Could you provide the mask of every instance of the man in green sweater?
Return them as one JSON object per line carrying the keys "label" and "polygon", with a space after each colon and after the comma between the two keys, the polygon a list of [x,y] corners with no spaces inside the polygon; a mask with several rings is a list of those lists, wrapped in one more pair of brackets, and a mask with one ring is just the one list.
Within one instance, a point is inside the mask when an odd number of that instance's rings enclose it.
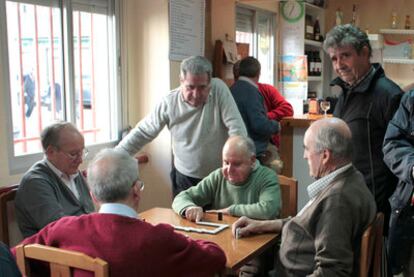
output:
{"label": "man in green sweater", "polygon": [[195,186],[183,191],[175,197],[172,206],[174,211],[192,221],[200,221],[203,217],[203,207],[209,206],[213,209],[206,212],[218,212],[235,216],[240,216],[244,215],[252,218],[261,219],[273,219],[278,216],[281,208],[280,189],[277,176],[274,171],[261,165],[256,159],[254,142],[249,138],[241,136],[233,136],[228,139],[223,148],[222,155],[222,167],[212,172],[199,183]]}

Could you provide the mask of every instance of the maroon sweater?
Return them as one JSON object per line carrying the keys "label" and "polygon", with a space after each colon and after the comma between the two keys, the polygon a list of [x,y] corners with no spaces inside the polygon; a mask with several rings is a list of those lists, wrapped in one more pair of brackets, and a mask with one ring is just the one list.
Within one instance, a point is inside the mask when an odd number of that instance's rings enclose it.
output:
{"label": "maroon sweater", "polygon": [[[226,260],[224,252],[214,243],[200,240],[193,240],[174,232],[173,228],[166,224],[160,224],[155,226],[137,219],[111,214],[103,214],[95,213],[77,217],[71,216],[63,218],[46,226],[38,233],[24,240],[23,244],[37,243],[60,248],[82,252],[93,257],[98,257],[108,262],[111,277],[138,276],[210,276],[224,269]],[[88,272],[78,270],[73,276],[93,276]]]}

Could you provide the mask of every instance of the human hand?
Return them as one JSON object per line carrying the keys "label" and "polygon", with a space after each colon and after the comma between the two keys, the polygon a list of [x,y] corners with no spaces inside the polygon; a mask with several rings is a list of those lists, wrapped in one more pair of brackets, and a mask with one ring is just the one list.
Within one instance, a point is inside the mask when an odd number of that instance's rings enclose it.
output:
{"label": "human hand", "polygon": [[194,206],[186,208],[185,212],[185,216],[188,220],[195,221],[200,221],[203,217],[203,210],[201,207],[197,206]]}
{"label": "human hand", "polygon": [[[244,216],[240,217],[237,221],[233,223],[232,228],[232,233],[235,238],[238,238],[248,236],[259,232],[258,227],[259,229],[260,222],[256,220],[254,220]],[[235,230],[240,229],[237,231]]]}
{"label": "human hand", "polygon": [[254,259],[248,262],[240,268],[239,273],[239,277],[251,277],[255,276],[259,273],[261,266],[260,260],[257,258]]}

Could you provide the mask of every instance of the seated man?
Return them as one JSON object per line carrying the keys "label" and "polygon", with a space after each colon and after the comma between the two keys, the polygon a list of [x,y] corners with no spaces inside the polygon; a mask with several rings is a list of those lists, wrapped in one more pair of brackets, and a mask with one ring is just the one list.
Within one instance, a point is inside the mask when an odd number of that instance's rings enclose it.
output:
{"label": "seated man", "polygon": [[15,204],[17,221],[24,238],[33,235],[49,223],[67,215],[79,215],[92,212],[94,211],[94,206],[90,195],[89,190],[83,177],[79,172],[78,167],[82,163],[85,153],[84,139],[81,133],[71,123],[65,122],[59,122],[46,127],[41,134],[41,141],[45,156],[43,160],[36,163],[23,177],[16,195]]}
{"label": "seated man", "polygon": [[[317,180],[307,187],[310,200],[297,216],[290,219],[280,219],[265,221],[258,221],[243,217],[233,224],[232,229],[237,238],[257,233],[270,232],[282,232],[281,243],[275,269],[277,276],[359,276],[359,257],[361,237],[365,229],[375,219],[376,207],[374,198],[365,184],[363,176],[352,164],[352,150],[351,131],[344,121],[336,118],[329,118],[316,121],[306,131],[304,139],[304,157],[308,162],[310,175]],[[256,268],[246,265],[242,270],[252,272]]]}
{"label": "seated man", "polygon": [[165,224],[161,224],[154,226],[139,219],[137,212],[144,186],[138,175],[138,166],[136,160],[125,152],[112,149],[105,149],[98,153],[88,167],[88,182],[94,199],[100,207],[99,212],[77,217],[65,217],[48,225],[37,234],[23,241],[23,244],[38,243],[59,248],[79,251],[91,256],[100,258],[108,262],[111,277],[123,276],[210,276],[224,269],[226,258],[224,253],[215,243],[199,240],[193,240],[175,232],[172,226]]}
{"label": "seated man", "polygon": [[172,206],[174,211],[190,220],[197,221],[202,219],[203,215],[203,207],[207,205],[218,212],[238,216],[244,215],[259,219],[271,219],[276,218],[279,214],[281,205],[280,196],[280,188],[278,182],[277,175],[270,169],[261,165],[256,160],[254,143],[250,138],[239,136],[233,136],[228,139],[223,148],[222,158],[223,160],[223,167],[214,171],[202,180],[199,184],[184,191],[177,195],[174,200]]}
{"label": "seated man", "polygon": [[249,137],[253,138],[256,148],[256,153],[259,160],[261,160],[268,146],[272,135],[278,133],[279,129],[279,123],[275,120],[268,119],[265,109],[263,97],[259,92],[257,83],[259,79],[261,67],[259,61],[253,57],[247,57],[242,59],[239,66],[239,79],[231,86],[231,91],[247,129]]}

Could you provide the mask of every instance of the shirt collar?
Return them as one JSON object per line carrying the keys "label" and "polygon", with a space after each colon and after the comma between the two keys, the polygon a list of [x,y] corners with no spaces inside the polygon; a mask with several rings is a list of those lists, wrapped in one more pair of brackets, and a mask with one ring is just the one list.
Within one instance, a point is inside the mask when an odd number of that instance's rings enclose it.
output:
{"label": "shirt collar", "polygon": [[240,76],[238,79],[238,80],[245,81],[249,83],[258,89],[258,87],[257,83],[256,83],[249,78],[244,76]]}
{"label": "shirt collar", "polygon": [[78,172],[74,174],[69,175],[69,176],[61,171],[50,162],[46,157],[45,159],[46,163],[51,170],[60,178],[65,178],[69,177],[70,182],[71,181],[75,179],[79,174],[79,172]]}
{"label": "shirt collar", "polygon": [[114,214],[128,217],[133,218],[139,218],[139,217],[136,211],[130,207],[124,204],[116,203],[105,203],[100,206],[99,213],[108,214]]}
{"label": "shirt collar", "polygon": [[319,193],[325,189],[332,181],[335,177],[344,172],[352,166],[352,163],[349,163],[339,168],[327,175],[317,180],[311,184],[307,187],[307,191],[310,199],[312,200],[314,198],[319,195]]}

